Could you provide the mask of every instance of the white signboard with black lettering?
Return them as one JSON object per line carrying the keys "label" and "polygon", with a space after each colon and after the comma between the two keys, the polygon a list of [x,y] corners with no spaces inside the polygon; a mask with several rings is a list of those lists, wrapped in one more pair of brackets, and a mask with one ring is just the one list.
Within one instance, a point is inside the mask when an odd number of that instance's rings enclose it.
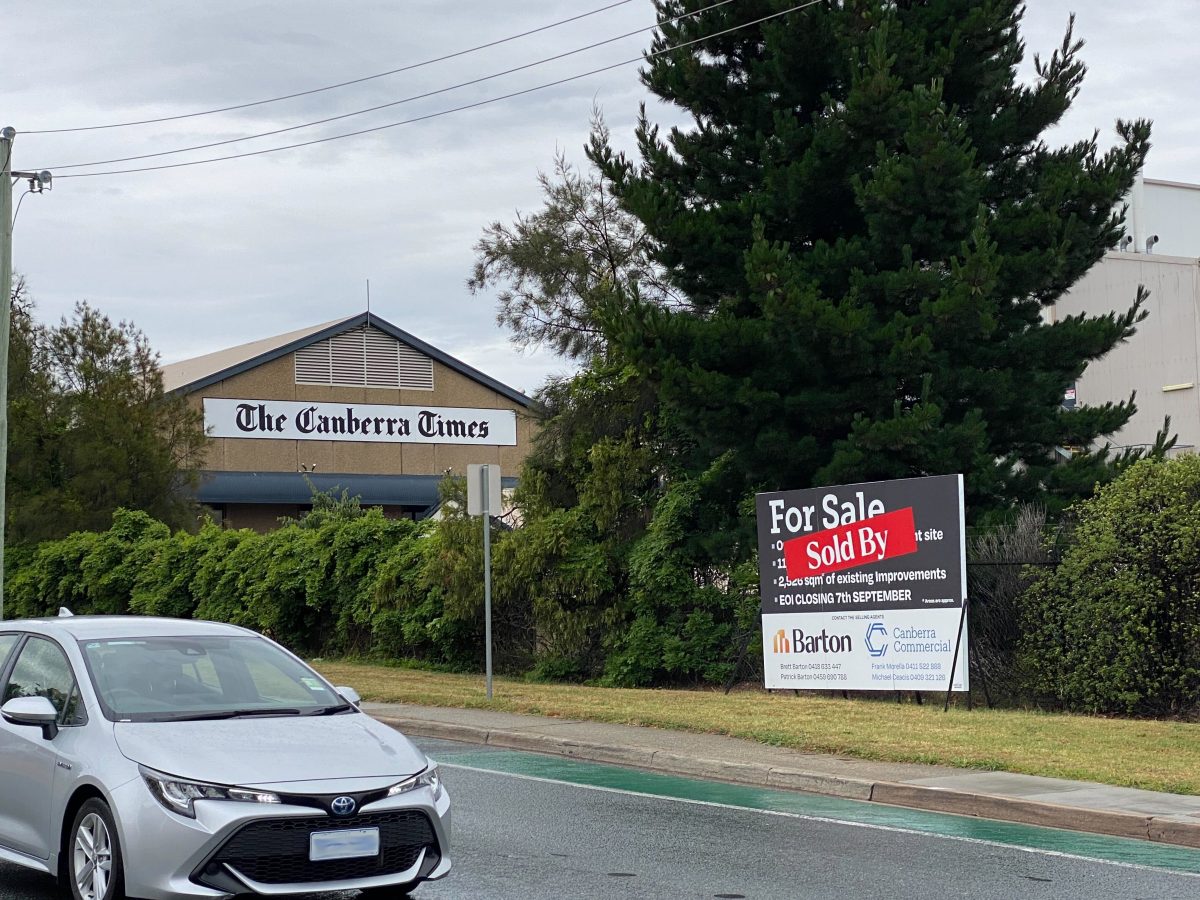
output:
{"label": "white signboard with black lettering", "polygon": [[240,399],[204,398],[204,420],[209,436],[219,438],[263,438],[267,439],[475,445],[480,446],[516,446],[516,414],[512,410]]}
{"label": "white signboard with black lettering", "polygon": [[760,494],[756,496],[762,612],[765,683],[766,688],[873,690],[968,690],[967,636],[962,614],[966,595],[965,522],[962,475],[950,475]]}

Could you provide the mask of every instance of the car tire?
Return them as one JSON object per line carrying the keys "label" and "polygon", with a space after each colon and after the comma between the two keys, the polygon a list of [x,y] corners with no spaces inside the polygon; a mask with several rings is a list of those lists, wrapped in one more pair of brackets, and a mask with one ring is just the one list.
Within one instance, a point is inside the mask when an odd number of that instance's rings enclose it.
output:
{"label": "car tire", "polygon": [[75,815],[64,848],[64,868],[66,884],[73,900],[120,900],[124,899],[123,859],[113,816],[107,804],[99,799],[93,798],[84,802]]}

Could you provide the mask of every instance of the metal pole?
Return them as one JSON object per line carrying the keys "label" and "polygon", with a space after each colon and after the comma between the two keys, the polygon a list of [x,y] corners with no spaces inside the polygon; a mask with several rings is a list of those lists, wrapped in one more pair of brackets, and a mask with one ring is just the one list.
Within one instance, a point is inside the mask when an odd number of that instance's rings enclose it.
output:
{"label": "metal pole", "polygon": [[491,577],[490,556],[490,465],[480,466],[483,531],[485,605],[485,655],[486,677],[486,698],[491,701],[493,695],[492,646]]}
{"label": "metal pole", "polygon": [[[948,712],[949,705],[951,694],[953,690],[953,683],[960,649],[964,625],[967,621],[968,607],[969,600],[964,596],[964,599],[957,636],[952,664],[949,677],[943,711]],[[971,696],[968,691],[968,698]]]}
{"label": "metal pole", "polygon": [[12,153],[15,136],[15,129],[7,127],[0,133],[0,620],[4,620],[4,544],[5,540],[8,408],[8,359],[11,309],[12,271]]}

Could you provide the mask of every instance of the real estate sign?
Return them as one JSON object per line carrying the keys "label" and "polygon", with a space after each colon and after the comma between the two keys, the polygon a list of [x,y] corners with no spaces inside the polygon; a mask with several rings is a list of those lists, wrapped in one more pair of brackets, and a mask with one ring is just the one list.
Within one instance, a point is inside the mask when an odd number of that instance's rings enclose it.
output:
{"label": "real estate sign", "polygon": [[[758,494],[756,500],[761,588],[765,685],[769,688],[873,690],[968,690],[966,627],[962,617],[966,591],[964,499],[961,474]],[[963,631],[952,686],[949,679],[961,622]]]}

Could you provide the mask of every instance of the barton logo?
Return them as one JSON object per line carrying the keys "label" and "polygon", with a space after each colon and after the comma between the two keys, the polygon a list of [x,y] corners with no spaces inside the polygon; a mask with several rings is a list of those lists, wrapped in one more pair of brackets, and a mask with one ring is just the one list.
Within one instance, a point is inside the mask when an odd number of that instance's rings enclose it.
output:
{"label": "barton logo", "polygon": [[791,647],[784,629],[779,629],[773,639],[773,653],[780,654],[791,653]]}
{"label": "barton logo", "polygon": [[852,648],[852,642],[849,635],[830,635],[824,628],[819,634],[807,635],[800,628],[794,628],[791,637],[792,653],[838,653],[849,652]]}

